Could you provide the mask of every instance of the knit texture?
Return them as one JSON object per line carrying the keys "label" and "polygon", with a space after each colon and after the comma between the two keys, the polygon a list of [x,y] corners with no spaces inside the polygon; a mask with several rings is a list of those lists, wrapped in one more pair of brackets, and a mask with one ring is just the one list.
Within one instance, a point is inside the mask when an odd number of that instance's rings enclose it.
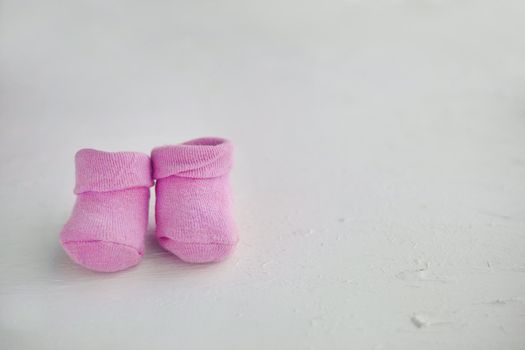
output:
{"label": "knit texture", "polygon": [[77,198],[71,215],[60,234],[60,241],[67,254],[77,263],[91,270],[106,272],[122,270],[137,264],[141,260],[144,250],[144,237],[147,229],[148,215],[149,189],[152,185],[151,164],[149,157],[145,154],[132,152],[106,152],[89,149],[84,149],[77,152],[75,157],[76,173],[76,182],[75,191]]}
{"label": "knit texture", "polygon": [[238,241],[237,232],[232,211],[232,202],[229,175],[233,162],[233,147],[230,141],[219,138],[201,138],[180,144],[155,148],[152,152],[153,174],[156,181],[156,235],[160,245],[186,262],[201,263],[220,261],[230,254]]}

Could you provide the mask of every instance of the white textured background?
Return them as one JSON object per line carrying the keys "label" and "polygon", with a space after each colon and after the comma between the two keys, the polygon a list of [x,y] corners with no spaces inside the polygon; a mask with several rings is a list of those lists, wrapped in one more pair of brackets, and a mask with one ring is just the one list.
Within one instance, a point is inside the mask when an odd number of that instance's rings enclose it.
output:
{"label": "white textured background", "polygon": [[[0,348],[5,349],[404,349],[525,349],[525,4],[522,0],[228,1],[0,0],[0,232]],[[237,148],[237,165],[232,175],[241,240],[235,255],[220,265],[188,266],[160,249],[151,238],[155,223],[151,219],[145,258],[138,267],[118,274],[96,274],[74,265],[58,246],[58,234],[73,205],[73,155],[80,147],[148,152],[153,146],[184,141],[204,134],[231,137]]]}

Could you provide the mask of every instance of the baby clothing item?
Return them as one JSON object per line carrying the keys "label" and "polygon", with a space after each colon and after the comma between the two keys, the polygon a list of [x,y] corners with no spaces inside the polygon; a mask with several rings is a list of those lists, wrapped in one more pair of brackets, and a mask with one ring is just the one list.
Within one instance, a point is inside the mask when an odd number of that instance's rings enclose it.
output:
{"label": "baby clothing item", "polygon": [[77,195],[76,203],[69,219],[60,234],[60,241],[67,254],[77,263],[89,269],[106,272],[122,270],[140,263],[144,250],[144,239],[147,228],[148,218],[149,187],[153,185],[151,173],[151,160],[146,154],[134,152],[106,152],[89,149],[82,149],[75,155],[76,175],[76,185],[74,191]]}
{"label": "baby clothing item", "polygon": [[156,181],[156,235],[160,245],[186,262],[197,263],[215,262],[224,259],[234,248],[238,239],[232,211],[232,200],[229,179],[229,174],[233,161],[233,146],[230,141],[220,138],[200,138],[180,144],[155,148],[152,152],[153,176]]}

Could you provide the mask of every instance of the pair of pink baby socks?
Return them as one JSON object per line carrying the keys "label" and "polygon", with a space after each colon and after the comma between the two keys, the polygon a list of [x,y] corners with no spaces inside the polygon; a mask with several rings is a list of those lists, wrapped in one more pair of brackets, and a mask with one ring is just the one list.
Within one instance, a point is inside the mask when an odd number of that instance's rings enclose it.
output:
{"label": "pair of pink baby socks", "polygon": [[60,242],[67,253],[76,263],[93,270],[107,272],[122,270],[139,263],[144,253],[144,240],[148,225],[149,189],[155,182],[156,196],[156,236],[160,245],[186,262],[201,263],[220,261],[232,251],[237,241],[237,234],[232,213],[229,174],[233,160],[233,148],[230,141],[219,138],[201,138],[176,145],[155,148],[149,158],[146,154],[135,152],[106,152],[88,149],[81,150],[75,155],[77,199],[71,216],[60,234]]}

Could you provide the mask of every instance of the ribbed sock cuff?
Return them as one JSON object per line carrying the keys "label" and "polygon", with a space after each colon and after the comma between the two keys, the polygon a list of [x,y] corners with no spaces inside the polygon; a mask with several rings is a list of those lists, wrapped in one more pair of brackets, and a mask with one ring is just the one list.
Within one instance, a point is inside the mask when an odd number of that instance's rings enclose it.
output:
{"label": "ribbed sock cuff", "polygon": [[153,184],[151,173],[151,162],[149,157],[145,154],[137,152],[107,152],[90,149],[82,149],[76,153],[75,157],[76,173],[76,185],[74,191],[77,194],[89,191],[98,192],[103,192],[120,190],[135,187],[151,187]]}
{"label": "ribbed sock cuff", "polygon": [[151,157],[153,166],[153,176],[156,180],[171,176],[175,176],[189,178],[212,178],[221,176],[227,174],[230,170],[233,164],[233,145],[229,140],[213,137],[206,137],[193,140],[177,145],[164,146],[156,148],[152,151]]}

